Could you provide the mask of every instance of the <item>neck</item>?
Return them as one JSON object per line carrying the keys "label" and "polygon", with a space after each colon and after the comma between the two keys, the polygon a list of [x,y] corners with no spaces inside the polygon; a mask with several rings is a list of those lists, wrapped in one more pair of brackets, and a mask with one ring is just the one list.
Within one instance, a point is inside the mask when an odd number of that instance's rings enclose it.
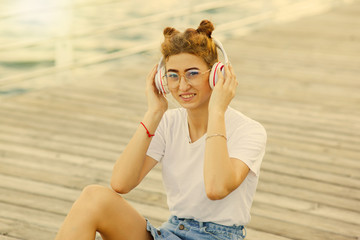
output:
{"label": "neck", "polygon": [[188,124],[190,137],[192,142],[194,142],[198,139],[202,137],[207,131],[208,119],[208,112],[207,108],[204,110],[198,110],[200,109],[194,110],[187,110],[188,116]]}

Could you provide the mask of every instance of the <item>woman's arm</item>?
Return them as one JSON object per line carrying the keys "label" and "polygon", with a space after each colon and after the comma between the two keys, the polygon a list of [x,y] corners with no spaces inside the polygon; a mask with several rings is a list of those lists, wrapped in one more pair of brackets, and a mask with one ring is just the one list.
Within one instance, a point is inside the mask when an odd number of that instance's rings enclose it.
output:
{"label": "woman's arm", "polygon": [[207,136],[211,136],[206,140],[204,170],[205,187],[208,198],[212,200],[216,200],[224,198],[239,186],[247,176],[249,169],[247,165],[238,159],[230,158],[228,152],[227,142],[225,138],[213,134],[220,134],[226,136],[224,114],[220,113],[213,113],[209,116],[208,131]]}
{"label": "woman's arm", "polygon": [[238,83],[236,79],[235,75],[231,66],[225,66],[226,80],[219,71],[219,79],[213,91],[210,101],[206,144],[205,149],[204,172],[205,189],[209,199],[215,200],[224,198],[239,186],[248,174],[249,170],[246,164],[239,160],[230,158],[229,156],[226,137],[225,118],[225,113],[229,104],[235,95],[236,89]]}
{"label": "woman's arm", "polygon": [[[119,158],[116,162],[114,166],[111,181],[111,186],[116,192],[123,193],[127,193],[139,184],[145,175],[156,165],[157,161],[151,158],[146,156],[147,150],[151,141],[151,139],[147,134],[145,129],[140,123],[135,133]],[[150,133],[154,133],[161,119],[162,114],[147,112],[144,117],[142,121],[149,131]]]}
{"label": "woman's arm", "polygon": [[[157,161],[146,155],[150,143],[152,138],[148,136],[145,128],[140,123],[135,133],[114,166],[111,181],[111,187],[117,192],[122,193],[126,193],[128,192],[138,185],[148,172],[156,165]],[[142,122],[151,134],[153,134],[157,128],[165,111],[166,111],[168,106],[166,98],[157,92],[154,82],[157,67],[155,66],[148,76],[146,82],[146,92],[148,104],[148,110],[144,116]]]}

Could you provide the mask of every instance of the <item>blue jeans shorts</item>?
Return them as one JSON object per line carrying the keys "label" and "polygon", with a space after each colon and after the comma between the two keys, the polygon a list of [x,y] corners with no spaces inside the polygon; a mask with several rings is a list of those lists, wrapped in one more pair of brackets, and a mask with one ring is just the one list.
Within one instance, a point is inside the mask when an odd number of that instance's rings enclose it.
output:
{"label": "blue jeans shorts", "polygon": [[164,223],[161,227],[155,229],[147,219],[147,231],[149,231],[155,240],[161,240],[159,239],[168,240],[241,240],[245,239],[246,234],[246,230],[244,226],[226,226],[209,222],[199,222],[192,219],[188,219],[178,218],[175,216],[171,216],[168,221]]}

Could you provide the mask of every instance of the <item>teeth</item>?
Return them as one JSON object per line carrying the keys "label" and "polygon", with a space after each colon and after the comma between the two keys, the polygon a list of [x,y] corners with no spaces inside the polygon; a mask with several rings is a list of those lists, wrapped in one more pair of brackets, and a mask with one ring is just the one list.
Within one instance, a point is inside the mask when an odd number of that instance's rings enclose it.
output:
{"label": "teeth", "polygon": [[186,95],[180,95],[184,98],[190,98],[196,95],[194,94],[188,94]]}

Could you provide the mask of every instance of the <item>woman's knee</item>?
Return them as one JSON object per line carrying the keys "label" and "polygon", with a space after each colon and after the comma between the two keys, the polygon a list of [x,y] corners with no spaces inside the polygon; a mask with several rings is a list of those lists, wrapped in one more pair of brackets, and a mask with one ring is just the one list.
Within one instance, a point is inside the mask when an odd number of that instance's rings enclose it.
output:
{"label": "woman's knee", "polygon": [[96,197],[103,192],[104,192],[108,189],[105,187],[100,185],[92,184],[93,185],[89,185],[83,188],[81,195],[81,197],[92,198]]}
{"label": "woman's knee", "polygon": [[79,198],[79,201],[83,203],[93,210],[100,210],[100,211],[109,204],[109,200],[110,202],[114,197],[116,194],[116,198],[121,198],[121,196],[117,194],[112,190],[109,188],[99,185],[87,185],[83,190]]}
{"label": "woman's knee", "polygon": [[[89,199],[90,200],[97,200],[98,198],[102,198],[107,196],[108,195],[113,195],[117,193],[115,192],[108,187],[107,187],[100,185],[93,184],[85,187],[84,188],[82,191],[81,196]],[[121,196],[117,194],[119,197]]]}

